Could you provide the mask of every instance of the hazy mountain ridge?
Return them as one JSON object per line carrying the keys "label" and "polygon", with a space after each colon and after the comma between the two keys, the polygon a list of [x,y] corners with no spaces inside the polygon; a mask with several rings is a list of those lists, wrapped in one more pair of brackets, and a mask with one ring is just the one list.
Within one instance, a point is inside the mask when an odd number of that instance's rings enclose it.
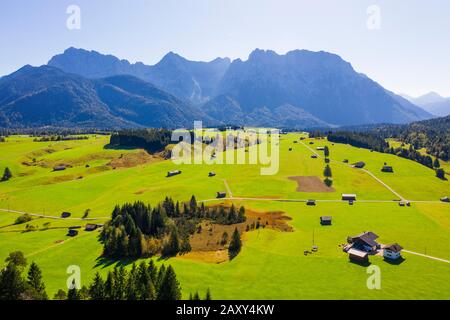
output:
{"label": "hazy mountain ridge", "polygon": [[35,67],[27,66],[0,80],[0,127],[72,126],[110,128],[139,127],[191,127],[194,120],[204,120],[208,123],[215,123],[198,109],[142,80],[128,75],[120,75],[107,78],[93,80],[84,78],[78,75],[66,73],[56,68],[48,66]]}
{"label": "hazy mountain ridge", "polygon": [[[384,123],[404,123],[431,118],[433,116],[405,99],[387,90],[363,74],[356,72],[350,64],[337,55],[321,51],[295,50],[282,55],[270,50],[255,49],[246,61],[237,59],[232,62],[227,58],[218,58],[209,62],[191,61],[171,52],[153,67],[138,62],[133,64],[115,57],[81,49],[69,48],[62,54],[54,56],[46,67],[37,68],[40,73],[58,73],[61,79],[47,83],[45,74],[35,80],[35,76],[21,79],[22,85],[17,91],[11,83],[18,80],[17,73],[1,78],[0,82],[4,87],[9,82],[9,90],[0,90],[0,126],[13,126],[76,123],[115,127],[138,126],[192,126],[193,120],[204,120],[209,124],[231,124],[301,128]],[[32,67],[26,67],[18,71],[26,74]],[[9,101],[16,95],[17,102]],[[62,119],[60,113],[66,116]]]}
{"label": "hazy mountain ridge", "polygon": [[450,97],[443,97],[435,92],[430,92],[426,94],[415,98],[407,95],[401,95],[411,102],[421,107],[425,110],[434,115],[443,117],[444,116],[450,115]]}
{"label": "hazy mountain ridge", "polygon": [[172,52],[167,53],[160,62],[153,66],[149,66],[140,62],[132,64],[126,60],[121,60],[111,55],[104,55],[94,51],[89,51],[82,49],[69,48],[62,54],[57,55],[50,59],[48,65],[56,67],[67,72],[81,75],[88,78],[101,78],[124,74],[132,75],[141,79],[152,83],[170,93],[196,104],[202,103],[206,100],[210,98],[217,84],[230,64],[229,58],[218,58],[210,62],[200,62],[188,60]]}

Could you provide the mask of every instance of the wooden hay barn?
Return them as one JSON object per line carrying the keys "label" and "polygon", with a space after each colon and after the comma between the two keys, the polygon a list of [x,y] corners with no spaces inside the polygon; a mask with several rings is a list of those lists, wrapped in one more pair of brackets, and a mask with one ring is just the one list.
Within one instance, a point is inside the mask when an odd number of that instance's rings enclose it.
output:
{"label": "wooden hay barn", "polygon": [[58,165],[58,166],[53,167],[53,171],[61,171],[66,170],[66,166],[62,165]]}
{"label": "wooden hay barn", "polygon": [[98,225],[96,224],[86,224],[85,229],[85,231],[90,231],[88,232],[95,231],[98,227]]}
{"label": "wooden hay barn", "polygon": [[352,165],[356,168],[362,169],[360,168],[363,168],[365,166],[365,162],[359,161],[361,162],[357,162]]}
{"label": "wooden hay barn", "polygon": [[357,262],[367,263],[369,261],[368,257],[368,253],[363,251],[352,248],[351,247],[348,251],[350,261],[351,260]]}
{"label": "wooden hay barn", "polygon": [[77,236],[79,232],[77,230],[73,229],[69,229],[68,232],[68,234],[67,235],[71,237],[73,237]]}
{"label": "wooden hay barn", "polygon": [[69,218],[71,215],[71,213],[69,212],[62,212],[61,214],[61,218]]}
{"label": "wooden hay barn", "polygon": [[222,198],[226,198],[226,192],[222,192],[224,191],[221,192],[217,192],[217,197],[218,199]]}
{"label": "wooden hay barn", "polygon": [[175,170],[177,171],[171,171],[167,172],[167,177],[172,177],[178,175],[182,173],[180,170]]}
{"label": "wooden hay barn", "polygon": [[307,200],[306,204],[309,206],[315,206],[316,205],[316,201],[311,199],[309,200]]}
{"label": "wooden hay barn", "polygon": [[384,172],[389,173],[393,173],[393,167],[391,166],[386,166],[386,165],[382,167],[381,171]]}
{"label": "wooden hay barn", "polygon": [[211,177],[217,176],[216,175],[216,173],[214,172],[209,172],[208,176]]}
{"label": "wooden hay barn", "polygon": [[333,224],[332,223],[332,217],[330,216],[323,216],[321,217],[320,218],[320,222],[322,226],[329,225]]}
{"label": "wooden hay barn", "polygon": [[342,194],[342,200],[345,201],[356,201],[356,194]]}

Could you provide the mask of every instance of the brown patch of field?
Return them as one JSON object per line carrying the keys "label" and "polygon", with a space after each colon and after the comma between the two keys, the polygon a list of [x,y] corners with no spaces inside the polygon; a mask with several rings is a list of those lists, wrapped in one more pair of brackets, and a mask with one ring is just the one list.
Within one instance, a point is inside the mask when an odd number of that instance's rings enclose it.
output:
{"label": "brown patch of field", "polygon": [[334,192],[335,190],[334,188],[326,186],[322,180],[319,177],[315,176],[292,176],[288,178],[289,180],[297,182],[297,187],[296,191],[299,192]]}
{"label": "brown patch of field", "polygon": [[148,189],[143,189],[139,190],[133,193],[136,195],[141,195],[148,191]]}
{"label": "brown patch of field", "polygon": [[74,180],[80,177],[72,175],[71,175],[64,175],[60,176],[54,177],[43,182],[42,184],[45,185],[60,183]]}
{"label": "brown patch of field", "polygon": [[228,251],[228,250],[223,249],[225,250],[209,251],[198,251],[192,252],[192,251],[186,254],[179,256],[179,258],[193,260],[208,263],[213,263],[217,264],[225,262],[229,260]]}
{"label": "brown patch of field", "polygon": [[[268,228],[284,232],[289,232],[293,231],[292,227],[288,225],[288,221],[292,219],[281,212],[259,212],[246,209],[246,222],[232,225],[222,225],[213,223],[210,221],[204,221],[200,224],[201,230],[190,237],[190,242],[192,250],[189,254],[182,256],[187,259],[192,259],[212,263],[220,263],[228,260],[228,246],[235,228],[245,237],[245,233],[253,231],[258,229],[258,224],[260,229]],[[227,233],[226,241],[224,241],[224,233]]]}
{"label": "brown patch of field", "polygon": [[123,154],[118,158],[113,159],[108,165],[114,168],[129,168],[145,164],[162,160],[162,158],[158,156],[148,154],[145,150],[141,150],[134,153],[129,153]]}

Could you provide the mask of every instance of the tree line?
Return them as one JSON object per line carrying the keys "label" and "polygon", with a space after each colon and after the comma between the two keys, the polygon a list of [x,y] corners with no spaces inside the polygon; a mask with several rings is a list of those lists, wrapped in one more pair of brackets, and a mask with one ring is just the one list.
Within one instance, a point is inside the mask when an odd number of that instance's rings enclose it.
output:
{"label": "tree line", "polygon": [[110,140],[110,146],[117,147],[127,147],[140,148],[144,149],[150,153],[159,152],[164,150],[166,146],[171,143],[172,131],[164,129],[126,129],[112,134]]}
{"label": "tree line", "polygon": [[[57,300],[180,300],[182,296],[181,287],[174,270],[170,264],[167,268],[163,263],[159,269],[151,259],[149,263],[141,262],[138,266],[135,262],[129,271],[122,266],[116,267],[108,272],[104,280],[98,272],[89,285],[78,288],[74,280],[67,292],[61,289],[52,297]],[[5,261],[7,265],[0,272],[0,300],[49,300],[39,266],[33,261],[24,276],[27,260],[21,250],[9,254]],[[205,299],[210,300],[212,296],[208,288]],[[193,298],[198,301],[198,292]]]}
{"label": "tree line", "polygon": [[94,300],[98,301],[107,300],[180,300],[182,296],[181,288],[175,272],[172,266],[165,267],[164,263],[159,269],[151,259],[149,263],[141,262],[138,266],[135,262],[128,271],[124,266],[116,267],[108,272],[105,279],[97,272],[91,283],[78,289],[74,281],[67,293],[61,289],[55,294],[54,299],[61,300]]}
{"label": "tree line", "polygon": [[111,220],[107,222],[102,230],[100,238],[104,246],[104,256],[116,259],[129,257],[136,258],[150,257],[159,254],[165,257],[175,256],[179,254],[184,254],[191,251],[190,236],[197,232],[202,232],[200,223],[204,220],[209,220],[216,224],[230,225],[246,222],[245,207],[240,207],[238,211],[233,205],[229,207],[220,206],[206,207],[202,202],[199,206],[194,195],[188,203],[175,202],[168,197],[154,208],[140,201],[115,207],[112,213]]}
{"label": "tree line", "polygon": [[[413,144],[410,144],[409,148],[404,148],[404,143],[399,147],[394,148],[385,140],[387,136],[376,132],[358,132],[329,132],[327,136],[328,141],[333,142],[347,144],[360,148],[364,148],[379,152],[392,154],[397,156],[415,161],[436,171],[436,176],[442,179],[445,179],[445,172],[440,167],[439,157],[434,160],[429,154],[423,154],[416,149]],[[422,145],[417,145],[420,149]]]}

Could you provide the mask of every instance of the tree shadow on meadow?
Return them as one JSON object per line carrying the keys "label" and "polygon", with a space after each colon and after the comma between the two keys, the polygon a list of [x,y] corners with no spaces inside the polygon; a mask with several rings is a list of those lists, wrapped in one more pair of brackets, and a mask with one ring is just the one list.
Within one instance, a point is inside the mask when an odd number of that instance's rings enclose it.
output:
{"label": "tree shadow on meadow", "polygon": [[116,267],[125,267],[130,265],[136,262],[139,259],[116,259],[108,257],[103,256],[99,256],[96,260],[96,264],[95,264],[94,268],[101,268],[103,269],[114,265]]}
{"label": "tree shadow on meadow", "polygon": [[395,265],[399,265],[403,263],[406,259],[402,257],[399,258],[394,260],[385,258],[384,257],[383,261],[389,263],[387,264]]}

